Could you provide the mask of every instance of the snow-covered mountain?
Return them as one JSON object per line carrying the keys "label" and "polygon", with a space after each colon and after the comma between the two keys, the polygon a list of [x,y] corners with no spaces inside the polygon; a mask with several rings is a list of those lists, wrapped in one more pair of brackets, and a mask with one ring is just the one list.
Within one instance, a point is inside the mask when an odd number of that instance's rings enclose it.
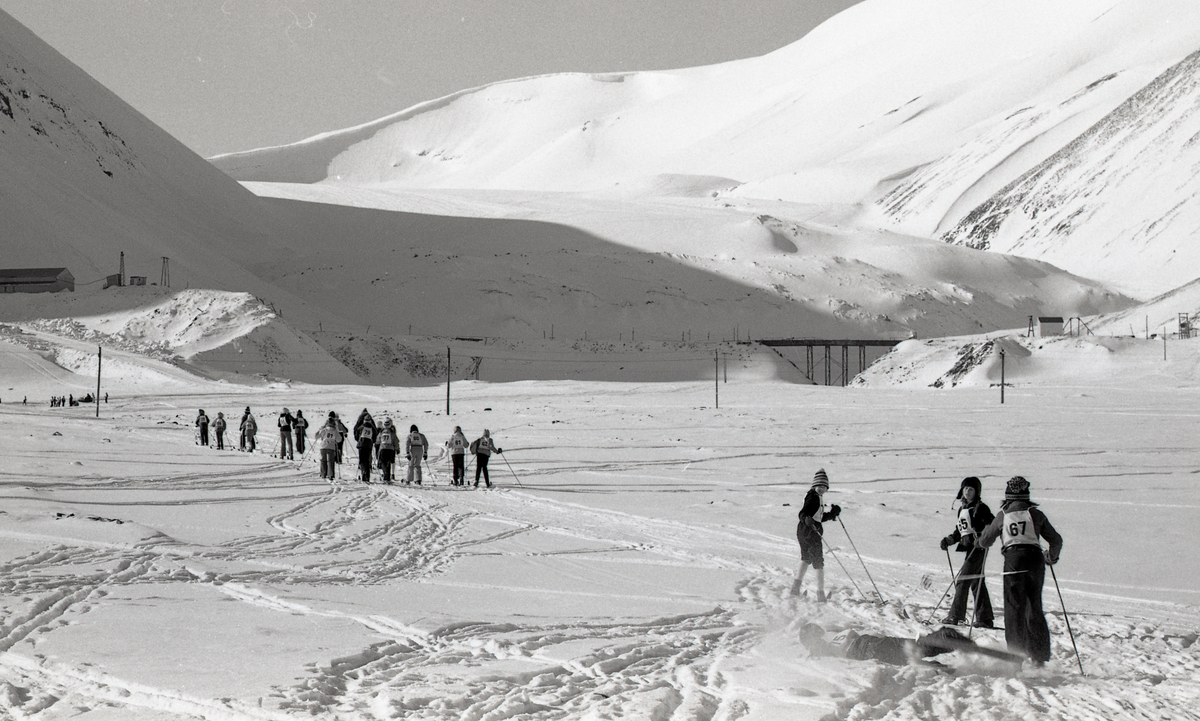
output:
{"label": "snow-covered mountain", "polygon": [[[407,190],[379,183],[254,184],[258,198],[193,155],[4,15],[6,113],[0,123],[15,140],[3,149],[23,171],[8,178],[6,194],[22,199],[12,214],[16,228],[12,265],[69,266],[83,283],[114,271],[118,252],[126,251],[130,272],[157,277],[160,256],[170,256],[173,283],[249,291],[282,309],[285,322],[308,333],[326,332],[331,352],[370,330],[384,339],[403,335],[589,339],[593,341],[784,336],[887,337],[972,332],[1019,325],[1032,313],[1088,314],[1128,307],[1129,300],[1051,266],[888,233],[859,232],[844,225],[839,208],[712,196],[712,188],[728,185],[726,178],[683,174],[646,176],[603,192]],[[625,82],[599,83],[617,96],[665,93],[650,76],[633,75]],[[529,81],[583,97],[573,86],[598,82],[579,75]],[[723,67],[729,90],[742,83],[732,64]],[[536,117],[547,98],[532,92],[528,106]],[[496,91],[522,87],[520,81],[498,86]],[[714,70],[701,68],[690,73],[701,78]],[[381,160],[366,152],[366,165]]]}
{"label": "snow-covered mountain", "polygon": [[[297,144],[218,157],[213,162],[238,179],[298,183],[324,182],[388,188],[460,188],[553,191],[656,187],[690,177],[690,187],[726,197],[867,204],[858,222],[931,238],[987,212],[973,209],[1044,161],[1078,145],[1076,139],[1103,120],[1110,130],[1152,125],[1167,104],[1186,116],[1188,98],[1177,89],[1151,106],[1125,101],[1160,84],[1156,79],[1200,47],[1200,5],[1179,0],[1079,0],[1051,3],[1023,0],[985,5],[947,0],[868,0],[839,15],[791,46],[759,58],[670,72],[542,76],[472,88],[355,128],[326,134]],[[1187,242],[1194,228],[1190,198],[1175,190],[1116,228],[1097,205],[1122,215],[1139,187],[1181,184],[1191,163],[1165,146],[1154,164],[1129,156],[1096,156],[1091,163],[1145,165],[1130,185],[1109,182],[1102,188],[1080,176],[1055,176],[1054,197],[1089,194],[1091,211],[1075,215],[1070,225],[1042,214],[1025,230],[1005,231],[1023,242],[995,240],[990,247],[1042,259],[1148,297],[1191,279],[1182,260],[1164,274],[1161,261]]]}
{"label": "snow-covered mountain", "polygon": [[[946,240],[972,247],[1035,257],[1070,266],[1091,277],[1105,278],[1133,291],[1182,285],[1200,276],[1200,200],[1200,50],[1168,70],[1072,142],[973,209],[945,234]],[[1137,267],[1130,268],[1130,256],[1137,258]]]}

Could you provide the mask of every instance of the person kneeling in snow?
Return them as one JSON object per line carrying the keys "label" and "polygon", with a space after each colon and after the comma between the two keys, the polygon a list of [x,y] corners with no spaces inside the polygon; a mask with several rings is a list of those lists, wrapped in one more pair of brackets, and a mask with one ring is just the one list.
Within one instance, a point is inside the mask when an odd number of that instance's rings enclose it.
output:
{"label": "person kneeling in snow", "polygon": [[816,571],[817,581],[817,601],[823,604],[826,600],[824,591],[823,522],[835,519],[840,515],[840,506],[833,504],[826,512],[823,503],[823,495],[829,490],[829,480],[823,467],[816,472],[812,486],[806,495],[799,517],[796,533],[801,550],[801,564],[796,578],[791,589],[791,595],[796,596],[800,595],[802,581],[810,565]]}

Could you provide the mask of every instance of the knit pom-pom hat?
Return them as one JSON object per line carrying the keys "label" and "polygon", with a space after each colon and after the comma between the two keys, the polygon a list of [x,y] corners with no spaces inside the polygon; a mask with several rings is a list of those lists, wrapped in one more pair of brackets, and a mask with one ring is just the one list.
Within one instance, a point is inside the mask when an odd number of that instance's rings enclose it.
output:
{"label": "knit pom-pom hat", "polygon": [[1018,500],[1030,500],[1030,484],[1023,476],[1013,476],[1007,483],[1005,497],[1005,501]]}
{"label": "knit pom-pom hat", "polygon": [[829,487],[829,480],[825,470],[822,468],[815,473],[812,488],[815,489],[821,486],[827,490]]}

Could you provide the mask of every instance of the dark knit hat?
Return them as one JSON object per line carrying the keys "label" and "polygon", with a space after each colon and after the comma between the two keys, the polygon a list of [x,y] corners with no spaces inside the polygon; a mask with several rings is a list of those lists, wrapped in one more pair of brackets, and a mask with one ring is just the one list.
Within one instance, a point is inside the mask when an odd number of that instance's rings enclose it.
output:
{"label": "dark knit hat", "polygon": [[1030,500],[1030,484],[1023,476],[1013,476],[1007,483],[1005,497],[1005,501],[1014,500]]}
{"label": "dark knit hat", "polygon": [[815,489],[819,487],[829,488],[829,480],[825,470],[822,468],[815,473],[812,488]]}
{"label": "dark knit hat", "polygon": [[981,482],[979,478],[973,476],[964,478],[960,485],[956,499],[961,499],[963,494],[963,489],[967,487],[971,487],[975,489],[977,498],[981,496]]}
{"label": "dark knit hat", "polygon": [[410,432],[418,432],[418,426],[414,424],[410,426]]}

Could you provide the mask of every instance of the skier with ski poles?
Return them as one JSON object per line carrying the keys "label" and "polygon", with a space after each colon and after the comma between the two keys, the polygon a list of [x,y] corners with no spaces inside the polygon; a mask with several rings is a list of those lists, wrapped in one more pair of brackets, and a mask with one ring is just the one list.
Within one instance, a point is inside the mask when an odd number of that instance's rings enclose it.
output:
{"label": "skier with ski poles", "polygon": [[[980,533],[979,544],[986,549],[1000,538],[1004,560],[1004,582],[1005,636],[1009,651],[1029,656],[1035,665],[1040,667],[1051,658],[1050,636],[1042,605],[1042,594],[1046,566],[1056,564],[1064,541],[1040,509],[1030,499],[1030,483],[1022,476],[1014,476],[1007,482],[1005,499],[993,521]],[[1041,539],[1047,540],[1048,548],[1042,549]]]}
{"label": "skier with ski poles", "polygon": [[823,536],[823,522],[835,519],[840,515],[841,507],[833,503],[826,512],[822,498],[829,488],[829,479],[823,467],[815,474],[812,486],[806,495],[799,517],[796,532],[801,551],[801,563],[790,592],[792,596],[800,596],[803,579],[810,565],[815,571],[817,579],[817,602],[822,603],[826,602],[824,587],[824,560],[822,544]]}
{"label": "skier with ski poles", "polygon": [[359,464],[360,480],[365,483],[369,483],[376,430],[375,422],[365,408],[355,423],[354,433],[359,455]]}
{"label": "skier with ski poles", "polygon": [[208,431],[210,420],[203,409],[199,409],[199,413],[195,421],[195,425],[199,428],[199,445],[208,447],[209,443]]}
{"label": "skier with ski poles", "polygon": [[283,460],[286,450],[287,460],[294,460],[294,451],[292,435],[292,428],[294,420],[288,409],[284,407],[278,417],[277,424],[280,435],[280,441],[278,457]]}
{"label": "skier with ski poles", "polygon": [[377,449],[378,463],[381,470],[383,483],[388,484],[392,483],[393,472],[399,443],[397,431],[390,418],[386,418],[377,438]]}
{"label": "skier with ski poles", "polygon": [[306,431],[309,425],[301,410],[297,410],[293,419],[292,425],[295,437],[295,450],[303,457],[305,455],[306,443]]}
{"label": "skier with ski poles", "polygon": [[422,485],[422,462],[427,459],[428,440],[419,430],[416,424],[412,424],[405,443],[406,455],[408,464],[406,484],[411,484],[415,481],[416,485]]}
{"label": "skier with ski poles", "polygon": [[242,449],[252,453],[255,449],[255,438],[257,430],[256,420],[252,414],[249,406],[247,406],[240,424],[240,428],[242,435]]}
{"label": "skier with ski poles", "polygon": [[217,417],[213,423],[216,439],[216,446],[217,450],[224,450],[224,433],[227,427],[227,422],[222,412],[218,412]]}
{"label": "skier with ski poles", "polygon": [[452,486],[465,486],[465,455],[468,447],[468,443],[460,426],[455,426],[454,432],[446,444],[452,459]]}
{"label": "skier with ski poles", "polygon": [[940,541],[940,548],[946,552],[951,545],[957,544],[955,551],[966,553],[955,584],[955,592],[949,613],[941,622],[948,625],[958,625],[966,622],[966,609],[969,592],[974,591],[975,611],[971,624],[980,628],[994,628],[994,613],[984,577],[987,551],[977,544],[978,535],[994,520],[994,514],[981,498],[981,480],[973,476],[963,479],[955,501],[961,501],[955,529]]}
{"label": "skier with ski poles", "polygon": [[331,411],[326,422],[316,433],[314,439],[315,444],[320,454],[320,471],[322,479],[333,480],[335,473],[335,465],[337,458],[337,449],[342,441],[342,435],[336,413]]}
{"label": "skier with ski poles", "polygon": [[496,446],[490,434],[490,430],[484,429],[482,436],[471,443],[470,450],[475,455],[476,463],[475,480],[474,487],[478,489],[480,476],[482,474],[487,488],[491,488],[490,478],[487,467],[491,452],[501,454],[503,450]]}

